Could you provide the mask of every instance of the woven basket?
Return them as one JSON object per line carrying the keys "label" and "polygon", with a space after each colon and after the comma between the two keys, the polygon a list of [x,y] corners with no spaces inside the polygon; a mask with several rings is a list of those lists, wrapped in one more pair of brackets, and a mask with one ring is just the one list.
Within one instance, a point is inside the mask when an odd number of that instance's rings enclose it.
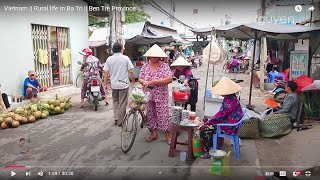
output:
{"label": "woven basket", "polygon": [[260,120],[256,118],[252,118],[254,119],[248,119],[244,120],[242,125],[241,126],[239,133],[239,137],[241,138],[248,139],[255,139],[260,138],[259,129],[259,122]]}
{"label": "woven basket", "polygon": [[288,115],[282,114],[270,114],[272,115],[267,115],[264,119],[264,120],[259,123],[260,136],[263,137],[268,138],[282,136],[289,134],[292,130],[292,126]]}

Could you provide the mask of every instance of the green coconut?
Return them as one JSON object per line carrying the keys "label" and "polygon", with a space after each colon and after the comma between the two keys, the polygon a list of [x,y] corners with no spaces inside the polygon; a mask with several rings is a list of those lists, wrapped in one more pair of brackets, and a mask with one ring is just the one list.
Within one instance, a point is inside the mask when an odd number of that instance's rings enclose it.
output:
{"label": "green coconut", "polygon": [[45,113],[42,113],[41,115],[41,119],[44,119],[48,117],[49,116]]}
{"label": "green coconut", "polygon": [[51,110],[54,110],[55,106],[53,104],[49,106],[50,111]]}
{"label": "green coconut", "polygon": [[66,103],[61,103],[60,106],[61,109],[64,109],[66,107]]}
{"label": "green coconut", "polygon": [[20,114],[24,113],[24,108],[20,107],[16,108],[15,112],[16,114]]}
{"label": "green coconut", "polygon": [[60,105],[60,101],[56,100],[55,100],[53,104],[55,107],[59,106]]}
{"label": "green coconut", "polygon": [[34,112],[38,111],[37,105],[31,105],[31,110]]}
{"label": "green coconut", "polygon": [[49,107],[49,104],[42,104],[43,108],[45,109],[49,109],[50,105]]}
{"label": "green coconut", "polygon": [[54,112],[59,113],[61,113],[61,108],[58,106],[54,108]]}
{"label": "green coconut", "polygon": [[67,100],[63,97],[61,97],[57,100],[61,103],[67,102],[65,101]]}

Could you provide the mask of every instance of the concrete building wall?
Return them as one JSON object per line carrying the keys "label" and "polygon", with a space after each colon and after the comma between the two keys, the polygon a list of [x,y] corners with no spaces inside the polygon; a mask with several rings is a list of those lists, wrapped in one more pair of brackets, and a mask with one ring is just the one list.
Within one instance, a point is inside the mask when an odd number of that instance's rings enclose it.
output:
{"label": "concrete building wall", "polygon": [[[79,60],[80,56],[78,52],[88,45],[88,12],[81,10],[76,10],[75,6],[88,6],[83,0],[70,0],[66,1],[62,0],[45,0],[41,1],[35,0],[28,0],[24,1],[20,0],[0,0],[0,32],[1,36],[0,45],[0,51],[1,55],[0,62],[0,82],[2,86],[2,91],[11,94],[22,94],[23,84],[24,79],[27,77],[27,71],[34,68],[33,49],[31,33],[31,24],[37,24],[69,28],[70,36],[70,41],[71,51],[73,80],[75,80],[77,72],[79,68],[76,62]],[[30,9],[21,11],[7,11],[4,6],[25,7],[30,8],[30,6],[55,6],[59,8],[69,6],[74,7],[74,11],[63,11],[59,10],[55,11],[45,10],[41,12],[39,11],[30,11]]]}

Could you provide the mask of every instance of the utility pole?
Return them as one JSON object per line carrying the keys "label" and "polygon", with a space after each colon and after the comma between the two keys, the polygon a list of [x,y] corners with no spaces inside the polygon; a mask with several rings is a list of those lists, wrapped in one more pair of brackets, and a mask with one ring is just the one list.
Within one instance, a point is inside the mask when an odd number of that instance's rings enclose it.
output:
{"label": "utility pole", "polygon": [[[175,10],[175,2],[172,0],[170,0],[170,13],[173,17],[174,16]],[[173,27],[174,27],[174,22],[172,18],[170,16],[170,26]]]}
{"label": "utility pole", "polygon": [[[265,71],[265,69],[264,65],[266,61],[267,55],[267,41],[266,37],[262,37],[260,43],[261,46],[257,46],[260,47],[261,56],[260,63],[260,67],[259,72],[260,70],[260,90],[264,90]],[[260,16],[265,17],[266,11],[267,1],[265,0],[261,0],[261,8],[259,13],[258,11],[258,16]],[[262,19],[264,19],[263,17]],[[254,61],[253,63],[255,63]]]}
{"label": "utility pole", "polygon": [[[110,55],[113,54],[112,49],[113,44],[116,42],[120,42],[124,43],[123,39],[122,38],[122,18],[123,14],[122,11],[110,10],[109,19],[110,34],[109,37],[109,53]],[[121,0],[110,0],[110,7],[114,6],[117,7],[121,7]]]}

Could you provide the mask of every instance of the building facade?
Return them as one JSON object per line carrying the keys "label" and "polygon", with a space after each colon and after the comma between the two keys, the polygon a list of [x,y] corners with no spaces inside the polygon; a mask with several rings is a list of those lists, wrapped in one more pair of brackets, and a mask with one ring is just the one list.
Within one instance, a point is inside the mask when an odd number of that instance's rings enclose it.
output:
{"label": "building facade", "polygon": [[23,82],[26,77],[29,70],[35,70],[41,83],[49,87],[57,87],[72,84],[75,80],[79,67],[77,63],[81,58],[78,52],[88,45],[88,12],[85,8],[89,6],[85,1],[79,0],[71,0],[67,1],[61,0],[53,0],[37,1],[35,0],[21,1],[2,0],[0,3],[0,33],[2,36],[0,43],[1,59],[0,82],[2,86],[2,92],[18,95],[23,93]]}

